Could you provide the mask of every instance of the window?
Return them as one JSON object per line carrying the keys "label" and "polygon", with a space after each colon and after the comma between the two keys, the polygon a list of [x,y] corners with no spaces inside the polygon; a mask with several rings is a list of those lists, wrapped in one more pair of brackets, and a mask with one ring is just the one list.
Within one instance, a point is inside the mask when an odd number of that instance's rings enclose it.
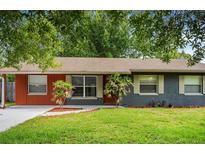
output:
{"label": "window", "polygon": [[83,79],[84,80],[82,76],[73,76],[72,79],[72,83],[75,88],[75,92],[74,92],[73,96],[83,96],[84,83]]}
{"label": "window", "polygon": [[188,94],[191,93],[202,93],[202,76],[196,76],[186,75],[188,76],[184,76],[184,92]]}
{"label": "window", "polygon": [[72,76],[72,83],[75,88],[75,90],[73,96],[84,97],[96,97],[96,76]]}
{"label": "window", "polygon": [[47,75],[29,75],[28,78],[28,93],[31,94],[46,94],[47,92]]}
{"label": "window", "polygon": [[140,86],[140,93],[158,93],[158,75],[141,75],[139,76]]}

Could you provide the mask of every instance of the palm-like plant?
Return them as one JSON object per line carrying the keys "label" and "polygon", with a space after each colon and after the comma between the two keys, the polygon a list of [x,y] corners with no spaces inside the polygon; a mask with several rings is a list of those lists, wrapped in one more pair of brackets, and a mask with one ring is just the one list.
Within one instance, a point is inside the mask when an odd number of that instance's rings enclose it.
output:
{"label": "palm-like plant", "polygon": [[115,100],[116,106],[120,105],[121,100],[123,96],[127,95],[130,91],[130,86],[133,85],[131,79],[127,76],[121,76],[120,74],[116,73],[117,74],[110,75],[107,80],[107,84],[106,82],[105,87],[104,93],[105,95],[112,96]]}

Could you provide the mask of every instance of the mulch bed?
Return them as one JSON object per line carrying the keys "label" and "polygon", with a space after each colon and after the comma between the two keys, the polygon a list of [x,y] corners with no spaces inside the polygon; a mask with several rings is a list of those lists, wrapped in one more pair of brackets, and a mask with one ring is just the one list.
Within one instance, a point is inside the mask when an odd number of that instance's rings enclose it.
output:
{"label": "mulch bed", "polygon": [[70,111],[83,110],[80,108],[54,108],[48,111],[49,112],[61,112]]}

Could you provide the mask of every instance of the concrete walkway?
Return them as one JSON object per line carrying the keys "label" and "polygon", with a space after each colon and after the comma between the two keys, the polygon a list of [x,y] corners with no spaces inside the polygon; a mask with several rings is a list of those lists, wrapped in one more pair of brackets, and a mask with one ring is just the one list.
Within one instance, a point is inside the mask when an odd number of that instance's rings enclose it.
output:
{"label": "concrete walkway", "polygon": [[4,109],[0,109],[0,132],[2,132],[8,129],[26,121],[42,114],[53,108],[55,106],[44,106],[40,105],[42,106],[15,106]]}

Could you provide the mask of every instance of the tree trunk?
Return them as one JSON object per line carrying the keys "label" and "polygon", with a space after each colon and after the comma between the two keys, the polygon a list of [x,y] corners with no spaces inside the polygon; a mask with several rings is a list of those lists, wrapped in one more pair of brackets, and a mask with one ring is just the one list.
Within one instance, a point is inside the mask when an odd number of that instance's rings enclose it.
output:
{"label": "tree trunk", "polygon": [[63,104],[63,100],[60,100],[60,110],[62,108]]}
{"label": "tree trunk", "polygon": [[116,97],[116,107],[119,107],[121,99],[121,97]]}
{"label": "tree trunk", "polygon": [[116,106],[118,109],[119,103],[119,98],[117,98],[116,101]]}

